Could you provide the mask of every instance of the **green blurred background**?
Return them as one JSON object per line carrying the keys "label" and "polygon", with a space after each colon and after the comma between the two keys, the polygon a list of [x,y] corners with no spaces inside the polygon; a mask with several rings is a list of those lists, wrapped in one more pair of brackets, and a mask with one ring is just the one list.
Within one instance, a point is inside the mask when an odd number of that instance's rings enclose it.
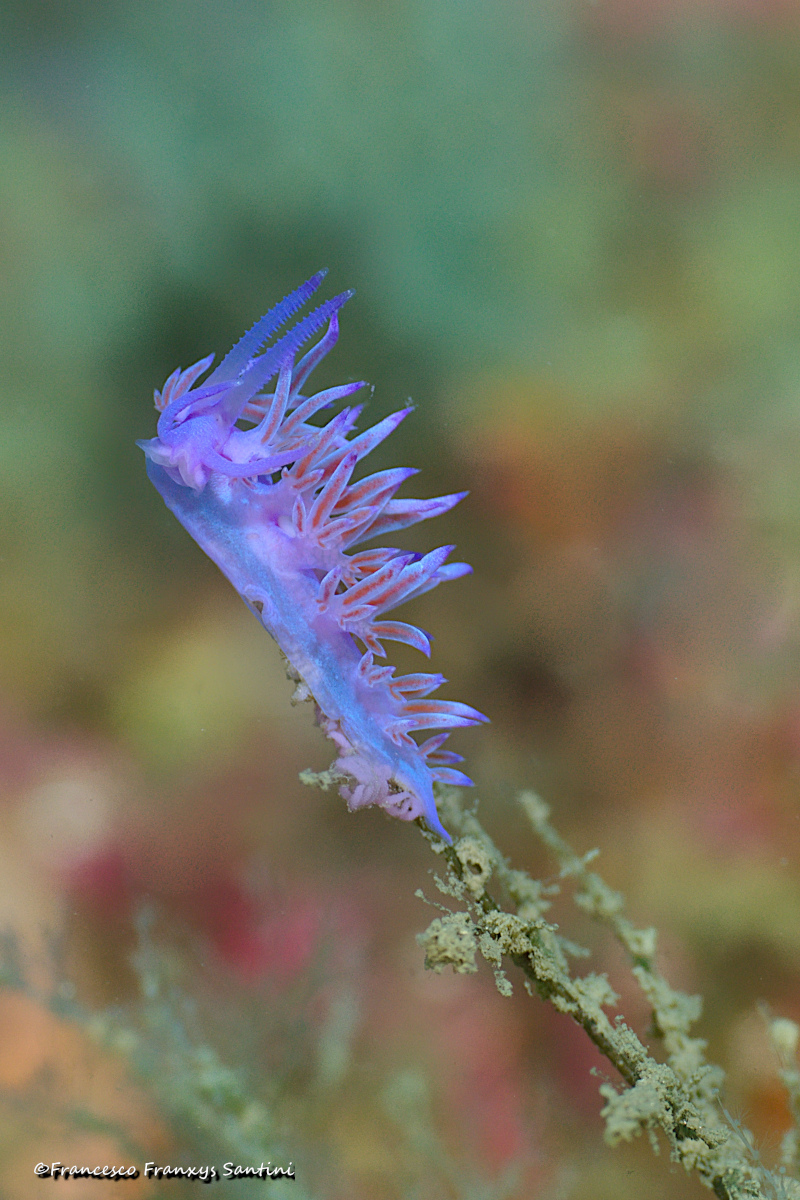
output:
{"label": "green blurred background", "polygon": [[[329,292],[356,287],[318,386],[367,377],[376,387],[367,415],[376,420],[413,398],[417,411],[375,456],[373,470],[403,462],[423,468],[413,495],[471,489],[460,509],[407,541],[421,548],[454,540],[476,575],[415,602],[412,616],[437,635],[433,665],[452,681],[447,693],[487,711],[493,726],[458,735],[490,831],[531,870],[552,873],[515,812],[518,786],[539,788],[580,850],[600,845],[605,877],[628,894],[635,919],[660,926],[667,975],[707,998],[702,1033],[731,1074],[732,1097],[772,1155],[788,1120],[756,1004],[799,1019],[800,573],[800,4],[795,0],[267,0],[5,2],[0,43],[0,763],[2,778],[0,916],[17,931],[44,988],[43,929],[58,932],[61,972],[90,1009],[136,1003],[131,917],[144,898],[192,933],[208,971],[185,985],[201,1004],[238,1014],[255,1039],[266,1009],[281,1055],[262,1066],[288,1110],[283,1135],[315,1196],[399,1196],[688,1197],[700,1191],[642,1148],[603,1150],[592,1056],[576,1033],[523,994],[505,1001],[487,979],[426,979],[413,935],[432,918],[412,894],[427,879],[428,853],[414,829],[300,786],[298,769],[325,766],[331,754],[305,711],[293,710],[275,648],[149,487],[135,439],[153,435],[152,393],[175,367],[226,349],[267,307],[323,265]],[[84,1041],[29,1000],[9,995],[0,1055],[0,1085],[38,1117],[33,1142],[8,1118],[9,1197],[38,1196],[33,1160],[120,1154],[126,1128],[141,1154],[200,1154],[145,1087],[103,1134],[76,1126],[75,1113],[102,1111],[123,1084],[99,1085]],[[409,1060],[429,1082],[439,1151],[408,1148],[374,1098]],[[612,947],[583,927],[635,1023],[648,1017]],[[324,1083],[285,1064],[319,1058],[330,1034],[341,1064]],[[230,1063],[261,1062],[243,1033],[223,1047]],[[480,1192],[511,1164],[521,1175],[510,1191]]]}

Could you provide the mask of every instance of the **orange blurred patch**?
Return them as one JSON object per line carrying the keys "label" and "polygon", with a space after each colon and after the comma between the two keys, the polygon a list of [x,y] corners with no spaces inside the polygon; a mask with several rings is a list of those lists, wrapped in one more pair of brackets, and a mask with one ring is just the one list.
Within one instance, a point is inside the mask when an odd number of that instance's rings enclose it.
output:
{"label": "orange blurred patch", "polygon": [[[90,1168],[143,1166],[145,1159],[165,1154],[169,1145],[167,1134],[143,1091],[131,1081],[125,1060],[91,1043],[82,1029],[61,1020],[35,999],[14,991],[0,993],[0,1089],[5,1093],[3,1118],[4,1166],[3,1195],[6,1200],[38,1198],[54,1179],[35,1177],[34,1166],[40,1162]],[[115,1197],[122,1185],[126,1196],[143,1197],[152,1195],[155,1185],[141,1177],[119,1181],[70,1178],[69,1191],[72,1199]]]}
{"label": "orange blurred patch", "polygon": [[491,406],[470,414],[471,419],[462,423],[459,432],[460,448],[477,483],[477,491],[495,521],[510,520],[526,525],[539,540],[550,542],[602,536],[614,525],[647,476],[654,458],[651,431],[624,418],[604,415],[602,421],[586,418],[578,422],[566,422],[564,414],[575,409],[575,398],[552,382],[535,378],[528,380],[484,380],[479,394],[491,398]]}

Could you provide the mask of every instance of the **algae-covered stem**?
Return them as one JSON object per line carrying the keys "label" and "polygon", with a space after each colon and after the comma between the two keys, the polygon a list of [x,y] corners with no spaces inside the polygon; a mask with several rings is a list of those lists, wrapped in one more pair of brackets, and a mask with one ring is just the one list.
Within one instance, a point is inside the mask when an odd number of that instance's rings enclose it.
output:
{"label": "algae-covered stem", "polygon": [[[610,924],[632,958],[634,974],[653,1005],[653,1026],[663,1038],[670,1062],[657,1062],[633,1030],[620,1017],[612,1024],[602,1009],[618,999],[604,976],[573,977],[565,953],[566,944],[542,915],[548,906],[541,884],[508,865],[473,812],[461,811],[455,791],[443,789],[441,808],[457,839],[451,846],[443,843],[420,824],[423,834],[448,867],[447,880],[435,879],[441,892],[467,902],[468,911],[449,915],[461,938],[459,951],[450,951],[440,918],[418,939],[426,949],[426,963],[440,971],[448,962],[457,971],[473,971],[476,950],[496,966],[504,956],[526,975],[526,987],[572,1017],[620,1075],[626,1086],[620,1092],[607,1081],[599,1087],[605,1103],[606,1139],[612,1145],[647,1130],[654,1141],[656,1126],[664,1129],[675,1159],[691,1171],[721,1200],[794,1199],[800,1192],[794,1180],[766,1171],[744,1132],[729,1125],[717,1101],[723,1073],[703,1060],[704,1041],[688,1037],[688,1027],[700,1014],[699,1000],[673,991],[654,966],[655,935],[653,930],[637,930],[620,912],[623,902],[550,825],[548,808],[529,792],[520,799],[534,829],[559,860],[563,876],[575,876],[585,889],[575,900],[593,916]],[[506,911],[485,884],[493,874],[510,897],[517,912]],[[494,971],[501,991],[509,994],[503,971]]]}
{"label": "algae-covered stem", "polygon": [[[586,1031],[594,1043],[609,1060],[629,1085],[633,1086],[641,1076],[641,1061],[635,1061],[632,1055],[622,1054],[614,1042],[613,1029],[602,1012],[599,1020],[596,1015],[583,1010],[573,987],[551,969],[546,956],[536,944],[536,930],[530,929],[531,943],[530,949],[522,953],[509,953],[508,957],[533,982],[539,995],[546,1000],[556,1001],[560,1010],[568,1012]],[[444,845],[442,852],[452,871],[463,881],[465,868],[455,846]],[[484,889],[476,901],[483,913],[498,913],[504,911],[488,890]],[[647,1054],[641,1046],[643,1058]]]}

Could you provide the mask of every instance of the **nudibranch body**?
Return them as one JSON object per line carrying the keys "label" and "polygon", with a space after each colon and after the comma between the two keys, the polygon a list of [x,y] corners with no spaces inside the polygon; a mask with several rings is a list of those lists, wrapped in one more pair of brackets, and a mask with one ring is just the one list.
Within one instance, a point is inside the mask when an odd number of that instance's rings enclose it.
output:
{"label": "nudibranch body", "polygon": [[[470,571],[468,564],[447,562],[452,545],[421,555],[389,548],[353,550],[364,542],[450,510],[465,492],[424,500],[394,499],[401,484],[416,472],[405,468],[385,470],[352,482],[355,465],[397,427],[411,410],[403,408],[362,433],[353,433],[361,407],[345,407],[325,425],[310,424],[311,417],[366,386],[356,382],[306,396],[301,393],[310,373],[338,340],[338,311],[353,293],[346,292],[324,303],[275,341],[276,332],[307,302],[325,275],[320,272],[277,305],[248,331],[202,384],[197,381],[212,364],[213,354],[184,371],[176,370],[154,398],[160,414],[156,438],[139,443],[147,456],[148,475],[166,503],[205,552],[216,563],[275,640],[316,703],[319,723],[339,749],[333,768],[350,809],[376,804],[404,820],[422,817],[433,831],[450,841],[437,815],[433,781],[467,785],[472,781],[452,765],[462,758],[442,747],[452,727],[476,724],[487,719],[467,704],[428,698],[445,681],[441,675],[424,673],[395,677],[394,668],[374,662],[385,657],[383,641],[404,642],[430,655],[429,636],[411,624],[383,617],[402,602]],[[294,360],[301,346],[327,323],[326,333],[298,362]],[[418,744],[411,734],[444,729]]]}

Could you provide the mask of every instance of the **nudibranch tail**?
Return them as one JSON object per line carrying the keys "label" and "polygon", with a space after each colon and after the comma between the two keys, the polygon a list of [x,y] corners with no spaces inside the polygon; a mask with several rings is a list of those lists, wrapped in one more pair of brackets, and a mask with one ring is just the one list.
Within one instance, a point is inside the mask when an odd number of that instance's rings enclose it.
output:
{"label": "nudibranch tail", "polygon": [[[454,547],[444,546],[422,555],[391,548],[355,550],[364,542],[448,511],[467,493],[456,493],[425,500],[395,499],[398,488],[416,472],[410,468],[389,469],[352,481],[356,465],[391,433],[412,410],[406,407],[351,437],[361,407],[344,407],[324,425],[312,424],[311,418],[366,386],[355,382],[307,396],[301,392],[310,374],[338,339],[338,312],[353,293],[347,291],[323,303],[279,337],[282,327],[306,304],[325,277],[320,271],[257,321],[202,383],[198,382],[212,364],[213,355],[171,375],[154,400],[160,413],[156,438],[139,443],[147,457],[148,475],[170,508],[274,637],[299,679],[316,702],[319,724],[339,749],[334,769],[350,809],[375,804],[406,820],[421,817],[442,839],[451,840],[438,819],[433,782],[470,786],[470,778],[452,766],[461,756],[441,749],[451,729],[487,720],[468,704],[428,698],[446,681],[440,674],[418,673],[395,678],[394,667],[374,663],[386,657],[384,641],[403,642],[430,656],[430,636],[412,624],[385,617],[397,606],[471,570],[467,564],[446,562]],[[295,363],[302,346],[327,325],[321,339]],[[433,729],[446,730],[418,743],[412,735]]]}

